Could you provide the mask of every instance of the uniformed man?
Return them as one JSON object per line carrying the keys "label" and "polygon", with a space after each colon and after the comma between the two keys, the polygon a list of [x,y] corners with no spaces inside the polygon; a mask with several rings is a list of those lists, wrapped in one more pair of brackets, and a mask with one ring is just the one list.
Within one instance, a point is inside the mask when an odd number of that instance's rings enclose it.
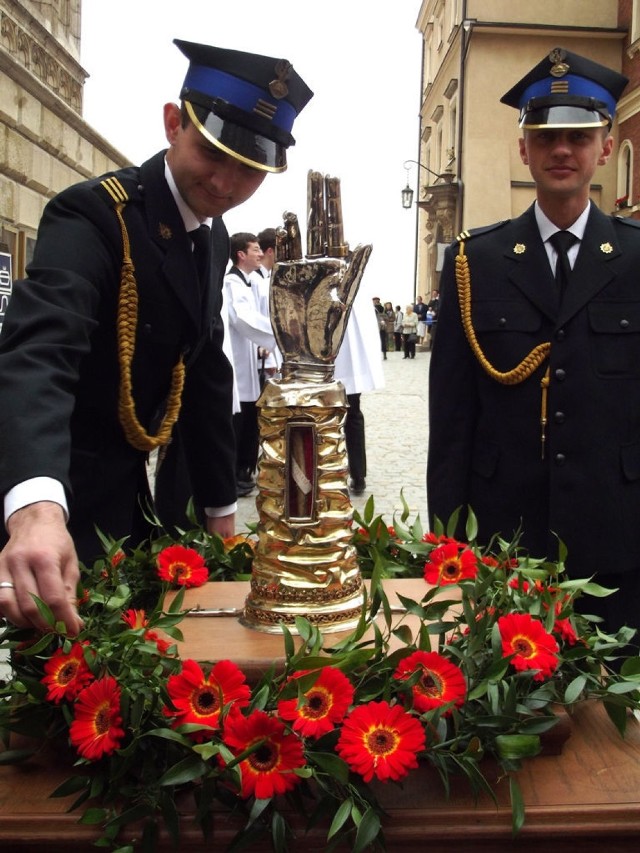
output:
{"label": "uniformed man", "polygon": [[[0,556],[0,615],[19,625],[44,626],[33,596],[43,599],[71,633],[80,627],[75,607],[80,559],[87,562],[102,551],[95,529],[136,546],[149,533],[144,514],[150,498],[145,469],[148,452],[171,441],[158,478],[157,502],[171,507],[173,494],[192,494],[210,532],[233,535],[236,494],[232,418],[232,370],[222,350],[221,291],[230,246],[221,215],[253,195],[267,174],[284,171],[294,120],[313,94],[286,60],[180,41],[175,42],[190,62],[178,103],[164,105],[164,126],[169,148],[142,164],[71,187],[52,200],[45,210],[27,280],[16,283],[0,341],[0,487],[9,539]],[[189,485],[174,478],[188,471]],[[186,467],[174,450],[184,451]]]}
{"label": "uniformed man", "polygon": [[589,199],[590,184],[598,166],[606,163],[612,152],[611,127],[617,102],[628,80],[618,73],[566,50],[555,49],[501,99],[520,112],[519,153],[536,183],[536,201],[521,217],[461,234],[445,253],[437,334],[430,365],[430,436],[427,481],[429,513],[446,522],[456,508],[470,506],[478,517],[480,541],[486,543],[495,532],[509,540],[522,525],[522,543],[534,556],[558,559],[558,537],[568,546],[568,575],[577,579],[596,575],[605,586],[620,588],[620,593],[604,599],[587,598],[585,607],[605,617],[605,627],[640,626],[640,232],[637,221],[605,215]]}

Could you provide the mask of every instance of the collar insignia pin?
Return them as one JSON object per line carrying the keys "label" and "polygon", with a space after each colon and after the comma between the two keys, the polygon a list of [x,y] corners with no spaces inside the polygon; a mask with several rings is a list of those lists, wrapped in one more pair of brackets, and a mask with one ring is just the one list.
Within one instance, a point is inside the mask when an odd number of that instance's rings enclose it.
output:
{"label": "collar insignia pin", "polygon": [[608,254],[612,253],[613,249],[612,245],[608,242],[607,242],[600,245],[600,249],[602,253]]}
{"label": "collar insignia pin", "polygon": [[520,243],[516,243],[513,248],[513,252],[518,255],[522,254],[526,251],[526,247],[524,244]]}
{"label": "collar insignia pin", "polygon": [[172,233],[171,228],[163,223],[159,223],[158,229],[160,237],[164,239],[164,240],[168,240],[172,238]]}

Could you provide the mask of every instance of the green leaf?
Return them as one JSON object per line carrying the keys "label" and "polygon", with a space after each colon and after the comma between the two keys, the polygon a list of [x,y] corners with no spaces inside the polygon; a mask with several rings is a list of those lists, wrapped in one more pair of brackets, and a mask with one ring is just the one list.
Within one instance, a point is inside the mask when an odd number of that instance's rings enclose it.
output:
{"label": "green leaf", "polygon": [[151,805],[143,804],[139,804],[117,815],[105,824],[105,828],[117,828],[133,822],[138,821],[152,814],[152,809]]}
{"label": "green leaf", "polygon": [[87,788],[90,784],[90,780],[88,777],[78,776],[73,776],[66,780],[53,791],[49,796],[53,798],[65,797]]}
{"label": "green leaf", "polygon": [[365,812],[359,824],[353,849],[353,853],[358,853],[367,849],[377,838],[381,829],[380,819],[377,813],[370,807]]}
{"label": "green leaf", "polygon": [[291,659],[295,653],[295,645],[293,637],[290,631],[286,625],[282,624],[282,629],[284,641],[285,649],[285,654],[287,659]]}
{"label": "green leaf", "polygon": [[496,746],[499,756],[504,759],[519,759],[533,757],[539,754],[540,750],[540,738],[536,735],[498,735],[495,739]]}
{"label": "green leaf", "polygon": [[611,720],[616,727],[621,736],[624,736],[626,730],[627,720],[627,708],[621,705],[603,700],[603,704],[608,715]]}
{"label": "green leaf", "polygon": [[408,625],[401,625],[394,629],[393,628],[392,634],[403,642],[407,646],[412,644],[413,640],[413,633]]}
{"label": "green leaf", "polygon": [[271,803],[271,799],[267,798],[268,799],[256,799],[252,806],[247,824],[248,827],[259,818]]}
{"label": "green leaf", "polygon": [[179,612],[183,610],[183,603],[186,590],[185,587],[181,587],[171,602],[167,611],[170,614],[174,614]]}
{"label": "green leaf", "polygon": [[586,677],[584,675],[580,675],[573,679],[573,680],[566,688],[564,696],[564,702],[569,705],[573,704],[580,696],[584,688],[587,681]]}
{"label": "green leaf", "polygon": [[283,853],[286,849],[287,824],[283,817],[279,812],[276,811],[273,813],[271,826],[272,838],[275,853]]}
{"label": "green leaf", "polygon": [[351,797],[342,802],[335,815],[328,832],[327,840],[330,840],[342,827],[350,815],[353,805],[353,801]]}
{"label": "green leaf", "polygon": [[345,785],[348,781],[349,771],[346,763],[336,755],[332,753],[318,752],[312,752],[309,760],[326,773]]}
{"label": "green leaf", "polygon": [[640,675],[640,657],[630,657],[625,659],[621,667],[620,672],[625,677],[630,677]]}
{"label": "green leaf", "polygon": [[608,685],[607,690],[608,693],[617,695],[621,695],[638,690],[638,684],[634,682],[616,682]]}
{"label": "green leaf", "polygon": [[518,834],[525,822],[525,807],[520,787],[514,776],[510,776],[509,782],[510,786],[510,794],[512,810],[512,830],[514,837]]}
{"label": "green leaf", "polygon": [[181,785],[199,778],[205,774],[207,769],[207,764],[194,754],[180,761],[164,773],[158,781],[158,785],[162,786],[177,785]]}
{"label": "green leaf", "polygon": [[81,817],[78,822],[84,825],[96,825],[104,823],[107,819],[108,813],[106,809],[96,808],[88,808]]}
{"label": "green leaf", "polygon": [[0,751],[0,766],[16,764],[26,760],[32,757],[36,753],[38,748],[34,746],[32,749],[17,749]]}
{"label": "green leaf", "polygon": [[468,511],[465,534],[468,542],[473,542],[477,539],[478,533],[478,524],[477,519],[470,506]]}
{"label": "green leaf", "polygon": [[31,593],[31,596],[36,604],[41,617],[46,624],[53,628],[55,625],[55,618],[51,610],[45,602],[37,596]]}

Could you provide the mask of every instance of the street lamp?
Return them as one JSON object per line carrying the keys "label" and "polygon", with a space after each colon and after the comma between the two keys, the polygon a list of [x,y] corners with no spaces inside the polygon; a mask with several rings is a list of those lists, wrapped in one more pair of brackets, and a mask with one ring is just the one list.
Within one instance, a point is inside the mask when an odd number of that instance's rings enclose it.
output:
{"label": "street lamp", "polygon": [[401,192],[402,200],[402,205],[404,209],[411,209],[413,202],[414,191],[409,185],[408,177],[409,167],[407,164],[415,164],[437,178],[440,178],[441,176],[418,161],[409,159],[405,161],[403,165],[407,172],[407,183],[405,187]]}

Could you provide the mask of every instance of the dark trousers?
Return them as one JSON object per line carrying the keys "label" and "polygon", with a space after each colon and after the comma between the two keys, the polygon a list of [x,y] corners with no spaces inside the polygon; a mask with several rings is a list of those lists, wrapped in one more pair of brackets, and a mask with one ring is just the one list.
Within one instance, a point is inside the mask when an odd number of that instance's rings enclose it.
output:
{"label": "dark trousers", "polygon": [[365,419],[360,407],[360,393],[347,395],[348,407],[345,422],[345,435],[350,475],[354,481],[365,480],[367,470],[366,461],[365,436]]}
{"label": "dark trousers", "polygon": [[396,352],[402,351],[402,332],[394,332],[394,336],[395,350]]}
{"label": "dark trousers", "polygon": [[257,466],[259,443],[259,434],[256,402],[249,402],[241,401],[241,412],[233,414],[233,424],[236,441],[236,472],[245,471],[254,472]]}
{"label": "dark trousers", "polygon": [[[168,446],[160,450],[155,476],[155,487],[154,492],[156,512],[165,529],[173,535],[177,534],[177,529],[188,530],[193,527],[186,514],[188,503],[192,496],[192,488],[178,423],[174,428],[172,439]],[[205,523],[205,516],[201,507],[194,507],[197,519],[201,525]]]}
{"label": "dark trousers", "polygon": [[413,342],[409,342],[409,335],[405,334],[404,337],[404,358],[415,358],[416,346],[415,339]]}

